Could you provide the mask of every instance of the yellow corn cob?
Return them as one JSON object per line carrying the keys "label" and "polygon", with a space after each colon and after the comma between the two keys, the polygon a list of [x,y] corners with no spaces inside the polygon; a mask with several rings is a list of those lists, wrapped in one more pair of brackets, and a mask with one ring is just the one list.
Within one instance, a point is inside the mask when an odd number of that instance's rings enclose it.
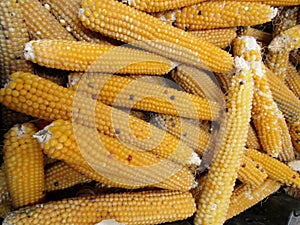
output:
{"label": "yellow corn cob", "polygon": [[120,1],[126,4],[139,10],[151,13],[154,12],[160,12],[169,10],[178,9],[183,7],[192,5],[201,2],[206,1],[204,0],[187,0],[189,1],[183,0],[141,0],[137,1],[125,0]]}
{"label": "yellow corn cob", "polygon": [[266,171],[269,177],[280,182],[293,187],[300,187],[300,179],[299,174],[295,171],[294,171],[289,167],[285,164],[276,159],[273,158],[269,156],[254,149],[247,149],[245,152],[246,155],[250,157],[257,162],[261,164],[261,165]]}
{"label": "yellow corn cob", "polygon": [[227,219],[229,219],[239,214],[249,208],[253,206],[257,203],[261,201],[268,196],[273,193],[277,191],[281,186],[281,184],[277,181],[271,179],[267,179],[262,183],[258,186],[254,187],[248,184],[242,184],[235,189],[230,199],[230,204],[229,209],[227,213]]}
{"label": "yellow corn cob", "polygon": [[[103,74],[99,76],[96,76],[92,74],[86,75],[80,82],[76,90],[77,92],[83,92],[90,96],[94,96],[100,101],[108,105],[130,108],[141,110],[154,112],[171,115],[184,117],[203,120],[215,120],[219,117],[220,105],[222,105],[223,96],[221,92],[215,93],[218,91],[217,87],[211,87],[210,92],[216,96],[213,100],[216,99],[216,101],[210,101],[209,92],[207,98],[203,98],[196,95],[188,94],[178,90],[147,82],[142,79],[132,79],[128,77],[112,75],[107,75]],[[211,91],[217,89],[214,93]]]}
{"label": "yellow corn cob", "polygon": [[258,139],[256,132],[252,126],[250,125],[249,124],[248,131],[248,135],[246,145],[248,148],[261,149],[261,146]]}
{"label": "yellow corn cob", "polygon": [[240,2],[232,1],[208,1],[191,6],[182,8],[182,9],[173,12],[174,16],[173,24],[182,29],[187,30],[200,30],[207,29],[224,28],[240,26],[248,26],[260,24],[271,21],[271,20],[275,15],[277,11],[270,6],[259,3]]}
{"label": "yellow corn cob", "polygon": [[275,6],[288,6],[299,5],[299,0],[280,0],[276,1],[270,0],[238,0],[236,1],[243,2],[243,1],[250,2],[259,2],[270,5]]}
{"label": "yellow corn cob", "polygon": [[48,192],[57,190],[61,190],[72,186],[81,183],[86,183],[92,181],[84,175],[78,172],[63,162],[57,162],[50,166],[45,172],[45,191]]}
{"label": "yellow corn cob", "polygon": [[279,108],[282,112],[289,127],[289,131],[292,141],[293,144],[296,151],[300,152],[300,110],[299,112],[300,106],[300,101],[289,88],[285,85],[283,81],[271,72],[270,70],[266,69],[266,75],[267,75],[271,91],[275,101],[277,102]]}
{"label": "yellow corn cob", "polygon": [[3,165],[0,168],[0,205],[1,205],[7,202],[11,202],[11,198],[10,197],[7,183],[5,175],[5,169]]}
{"label": "yellow corn cob", "polygon": [[211,44],[184,31],[167,24],[152,16],[121,3],[113,0],[96,0],[90,1],[84,0],[80,12],[80,18],[84,25],[92,30],[97,31],[105,35],[116,39],[148,50],[172,59],[201,67],[205,66],[206,68],[216,72],[225,72],[230,70],[233,66],[233,60],[230,54]]}
{"label": "yellow corn cob", "polygon": [[287,162],[291,161],[295,159],[294,148],[292,143],[291,136],[289,132],[289,128],[288,127],[285,119],[282,112],[278,109],[277,108],[278,122],[279,126],[281,135],[282,149],[282,150],[279,154],[278,159],[281,161]]}
{"label": "yellow corn cob", "polygon": [[250,36],[254,37],[257,41],[262,41],[260,42],[268,43],[272,40],[272,36],[271,34],[258,29],[253,28],[249,26],[247,26],[241,33],[241,35],[246,36]]}
{"label": "yellow corn cob", "polygon": [[221,140],[218,140],[217,149],[215,153],[207,175],[203,184],[203,188],[197,207],[196,214],[194,220],[194,225],[203,224],[209,224],[220,225],[224,223],[226,218],[226,214],[229,204],[230,197],[234,186],[237,175],[237,171],[240,164],[240,160],[247,138],[248,125],[250,121],[253,92],[253,86],[252,75],[244,60],[241,59],[235,63],[238,71],[232,80],[232,85],[229,93],[228,112],[226,119],[225,127],[221,127],[221,131],[224,135]]}
{"label": "yellow corn cob", "polygon": [[[4,0],[0,2],[0,27],[1,25],[0,34],[0,78],[0,85],[2,88],[8,80],[9,75],[14,72],[21,70],[25,72],[33,72],[33,67],[32,63],[25,60],[23,52],[25,43],[29,41],[29,37],[27,28],[22,16],[19,6],[16,1],[10,0]],[[1,132],[5,132],[15,124],[18,123],[22,123],[30,120],[31,118],[25,115],[18,113],[7,108],[1,105],[2,128]]]}
{"label": "yellow corn cob", "polygon": [[24,72],[33,72],[33,66],[30,62],[26,62],[23,53],[25,43],[29,41],[28,31],[22,17],[21,12],[19,6],[16,1],[10,0],[3,0],[0,4],[0,23],[1,27],[0,32],[0,42],[1,46],[0,51],[0,61],[1,87],[7,82],[8,77],[10,74],[19,70],[24,70]]}
{"label": "yellow corn cob", "polygon": [[68,31],[64,29],[61,25],[55,18],[47,9],[43,7],[42,3],[37,0],[18,0],[22,13],[29,31],[30,35],[33,39],[55,39],[76,40]]}
{"label": "yellow corn cob", "polygon": [[93,225],[106,219],[113,219],[120,223],[131,225],[140,224],[148,225],[149,224],[157,224],[185,219],[192,216],[195,211],[195,205],[194,200],[191,194],[187,192],[169,191],[161,190],[155,191],[146,191],[121,193],[103,194],[99,196],[82,197],[66,199],[55,202],[51,202],[30,207],[10,213],[3,223],[4,225],[41,224],[50,219],[51,219],[51,224],[56,225],[64,223],[78,225]]}
{"label": "yellow corn cob", "polygon": [[[25,57],[26,59],[43,66],[59,69],[75,71],[102,72],[129,74],[164,74],[169,72],[174,66],[174,64],[168,60],[162,57],[143,51],[131,48],[119,47],[109,44],[91,43],[83,41],[48,40],[39,40],[35,41],[32,41],[26,44],[25,49]],[[60,48],[60,52],[56,50]]]}
{"label": "yellow corn cob", "polygon": [[273,157],[278,157],[279,153],[282,152],[282,144],[280,127],[278,121],[277,106],[273,99],[271,91],[269,87],[268,80],[263,69],[263,65],[261,55],[260,48],[256,41],[253,37],[247,36],[243,36],[236,39],[234,45],[234,54],[238,56],[242,56],[247,62],[250,66],[254,73],[253,76],[255,89],[253,99],[252,118],[262,146],[263,150]]}
{"label": "yellow corn cob", "polygon": [[101,132],[113,137],[117,137],[128,144],[134,145],[140,148],[149,150],[155,148],[156,152],[164,156],[169,156],[177,149],[174,159],[183,162],[189,160],[192,154],[192,150],[178,139],[162,130],[157,128],[149,123],[131,116],[124,112],[115,108],[105,105],[100,102],[95,100],[94,96],[90,96],[86,97],[85,93],[75,92],[74,90],[62,87],[50,81],[29,73],[18,72],[11,75],[11,82],[4,88],[0,90],[0,102],[5,105],[17,111],[34,116],[34,117],[51,121],[57,119],[71,120],[89,127],[96,127]]}
{"label": "yellow corn cob", "polygon": [[274,17],[273,24],[275,25],[273,31],[272,36],[275,37],[281,33],[282,32],[297,25],[298,9],[298,7],[285,7],[279,12],[275,18]]}
{"label": "yellow corn cob", "polygon": [[83,26],[78,17],[78,12],[80,7],[81,1],[82,0],[67,0],[63,1],[57,0],[43,0],[44,7],[48,8],[51,12],[57,19],[66,29],[68,31],[78,40],[82,41],[95,42],[105,42],[103,37],[99,34],[91,31]]}
{"label": "yellow corn cob", "polygon": [[224,48],[230,45],[234,39],[237,35],[234,29],[213,29],[209,30],[195,31],[191,31],[189,32],[213,44],[221,48]]}
{"label": "yellow corn cob", "polygon": [[39,202],[44,198],[44,179],[43,156],[42,151],[37,141],[31,137],[37,131],[33,124],[27,123],[21,125],[17,125],[10,129],[4,136],[4,163],[7,182],[12,201],[13,208],[17,208]]}
{"label": "yellow corn cob", "polygon": [[[76,124],[72,124],[66,121],[57,120],[40,132],[35,135],[43,147],[43,152],[53,158],[56,158],[65,162],[88,177],[104,184],[118,187],[131,188],[137,188],[147,186],[155,186],[179,190],[188,190],[193,184],[193,175],[186,170],[183,172],[180,171],[183,165],[178,165],[167,159],[158,157],[150,152],[137,149],[131,149],[119,143],[117,139],[109,137],[103,134],[99,133],[99,137],[97,137],[97,132],[93,129]],[[80,137],[84,133],[84,140]],[[92,137],[96,135],[96,139]]]}
{"label": "yellow corn cob", "polygon": [[260,166],[261,165],[250,158],[242,154],[241,162],[238,173],[238,179],[244,183],[249,185],[258,187],[258,186],[264,182],[268,175],[267,174],[264,168]]}
{"label": "yellow corn cob", "polygon": [[219,105],[224,105],[224,99],[223,94],[214,77],[210,71],[202,70],[186,65],[181,65],[177,66],[175,70],[171,74],[172,77],[178,85],[182,87],[186,92],[207,98],[214,101],[218,102]]}
{"label": "yellow corn cob", "polygon": [[179,138],[192,148],[201,156],[202,156],[207,149],[209,145],[210,139],[212,135],[204,129],[199,124],[195,124],[187,119],[168,115],[164,114],[156,114],[151,116],[150,122],[160,128],[167,131],[175,136]]}
{"label": "yellow corn cob", "polygon": [[295,67],[290,63],[288,63],[286,76],[285,77],[285,83],[300,100],[300,75],[297,71]]}
{"label": "yellow corn cob", "polygon": [[289,60],[289,52],[300,47],[300,25],[297,25],[293,27],[286,30],[282,32],[274,38],[268,47],[268,53],[266,59],[266,64],[274,73],[276,75],[282,79],[283,81],[285,78]]}

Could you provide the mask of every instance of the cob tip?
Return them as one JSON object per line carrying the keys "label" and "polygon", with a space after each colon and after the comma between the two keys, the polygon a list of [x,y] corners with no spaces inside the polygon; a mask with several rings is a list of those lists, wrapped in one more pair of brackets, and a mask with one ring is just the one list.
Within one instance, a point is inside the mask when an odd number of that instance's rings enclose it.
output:
{"label": "cob tip", "polygon": [[[35,58],[35,54],[34,49],[32,43],[34,41],[29,41],[31,42],[27,42],[25,45],[24,52],[24,56],[26,60],[34,60]],[[37,39],[36,41],[38,41]]]}
{"label": "cob tip", "polygon": [[238,56],[234,58],[235,62],[235,65],[236,73],[240,73],[243,70],[248,70],[250,69],[249,66],[245,60],[246,59],[241,58],[243,57],[238,57]]}
{"label": "cob tip", "polygon": [[21,124],[17,124],[16,128],[17,136],[18,138],[22,138],[25,133],[25,127]]}
{"label": "cob tip", "polygon": [[189,163],[190,164],[200,166],[201,162],[201,160],[197,153],[196,154],[193,150]]}
{"label": "cob tip", "polygon": [[41,146],[42,148],[43,146],[43,144],[47,142],[51,139],[52,135],[52,134],[49,130],[49,128],[54,124],[50,124],[48,125],[41,130],[35,133],[32,137],[37,139],[39,143]]}
{"label": "cob tip", "polygon": [[295,171],[300,172],[300,160],[295,160],[288,162],[288,166]]}
{"label": "cob tip", "polygon": [[271,7],[270,21],[271,20],[277,15],[278,12],[278,9],[274,7]]}

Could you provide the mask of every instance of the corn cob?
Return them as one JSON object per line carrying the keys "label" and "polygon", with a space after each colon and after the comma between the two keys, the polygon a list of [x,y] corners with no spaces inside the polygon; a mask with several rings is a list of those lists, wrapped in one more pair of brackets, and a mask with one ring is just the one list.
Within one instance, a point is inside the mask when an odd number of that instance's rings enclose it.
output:
{"label": "corn cob", "polygon": [[1,27],[0,32],[0,42],[1,46],[0,51],[0,62],[1,86],[3,86],[7,81],[10,74],[19,70],[23,70],[26,72],[33,72],[33,66],[30,62],[26,62],[23,53],[25,43],[29,41],[28,31],[22,17],[21,12],[19,6],[16,1],[10,0],[3,0],[0,4],[0,23]]}
{"label": "corn cob", "polygon": [[37,141],[31,137],[36,131],[36,129],[33,124],[27,123],[21,125],[17,125],[10,129],[4,136],[4,164],[8,187],[12,200],[12,204],[14,208],[18,208],[24,206],[34,203],[40,202],[44,196],[44,180],[43,157],[42,151]]}
{"label": "corn cob", "polygon": [[83,94],[70,89],[64,88],[52,82],[29,73],[18,72],[11,75],[11,82],[4,88],[0,90],[0,102],[5,105],[13,109],[33,116],[37,118],[44,119],[50,121],[57,119],[72,120],[77,123],[92,127],[96,126],[99,131],[113,137],[116,137],[125,142],[136,146],[140,148],[149,150],[155,148],[155,151],[164,157],[170,156],[177,148],[176,155],[180,156],[173,159],[183,162],[188,161],[192,155],[192,149],[191,149],[173,136],[140,119],[133,117],[122,111],[105,105],[100,102],[96,101],[94,96],[88,96],[88,98]]}
{"label": "corn cob", "polygon": [[11,202],[10,193],[9,195],[8,187],[5,175],[5,169],[3,165],[0,168],[0,205],[1,205],[7,202]]}
{"label": "corn cob", "polygon": [[264,168],[260,166],[261,165],[250,158],[242,154],[240,166],[238,173],[238,178],[242,183],[247,184],[258,187],[260,185],[266,180],[268,176]]}
{"label": "corn cob", "polygon": [[170,10],[177,9],[192,5],[201,2],[206,1],[204,0],[187,0],[189,1],[183,0],[171,0],[173,1],[167,0],[141,0],[137,1],[125,0],[120,1],[130,6],[142,11],[148,12],[149,13],[166,11]]}
{"label": "corn cob", "polygon": [[52,166],[45,170],[45,191],[48,192],[57,190],[61,190],[72,186],[81,183],[86,183],[91,181],[91,180],[82,174],[78,172],[63,162],[58,162],[51,165]]}
{"label": "corn cob", "polygon": [[79,7],[80,9],[81,0],[67,0],[63,1],[57,0],[43,0],[42,2],[45,7],[50,9],[50,11],[65,28],[68,31],[78,40],[82,41],[95,42],[99,43],[100,42],[106,42],[104,38],[99,34],[91,31],[83,26],[79,19],[77,15],[78,15]]}
{"label": "corn cob", "polygon": [[234,190],[230,200],[230,204],[229,209],[227,213],[227,219],[229,219],[239,214],[249,208],[253,206],[257,203],[261,201],[268,196],[273,193],[277,191],[281,186],[281,184],[277,181],[270,179],[266,179],[263,183],[258,186],[254,187],[248,184],[242,184],[239,186]]}
{"label": "corn cob", "polygon": [[271,72],[270,70],[266,69],[266,75],[267,75],[271,91],[275,101],[277,102],[279,108],[282,112],[289,127],[289,131],[292,141],[294,147],[296,151],[300,152],[300,110],[299,112],[300,106],[300,101],[289,88],[285,85],[283,81]]}
{"label": "corn cob", "polygon": [[84,25],[92,30],[99,32],[105,35],[116,39],[148,50],[172,59],[178,61],[188,63],[200,67],[206,66],[206,68],[216,72],[225,72],[231,70],[233,66],[233,60],[230,54],[215,46],[195,36],[161,21],[148,14],[137,10],[119,2],[111,0],[96,0],[90,1],[84,0],[80,12],[80,18]]}
{"label": "corn cob", "polygon": [[191,31],[189,32],[221,48],[224,48],[230,45],[234,39],[237,35],[234,29],[213,29],[209,30],[193,31]]}
{"label": "corn cob", "polygon": [[208,92],[208,98],[204,98],[177,90],[173,88],[170,88],[143,81],[142,79],[132,79],[128,77],[112,75],[107,75],[95,76],[92,74],[87,74],[78,85],[76,91],[81,93],[82,92],[89,96],[95,96],[96,99],[108,105],[110,105],[160,113],[171,115],[203,120],[215,120],[219,117],[220,105],[222,105],[223,96],[221,92],[216,93],[218,89],[213,93],[214,87],[211,87],[212,90],[207,90],[220,98],[215,97],[211,102],[209,99],[210,97]]}
{"label": "corn cob", "polygon": [[[135,49],[115,46],[110,44],[90,43],[82,41],[49,40],[38,40],[36,41],[32,41],[26,44],[25,49],[25,58],[40,65],[52,68],[74,71],[103,72],[127,74],[164,74],[169,72],[174,66],[174,64],[168,60],[156,55],[143,51]],[[60,52],[56,50],[60,48]]]}
{"label": "corn cob", "polygon": [[286,76],[284,81],[285,83],[296,96],[300,99],[300,75],[297,71],[295,67],[290,63],[288,63]]}
{"label": "corn cob", "polygon": [[247,149],[244,153],[255,161],[261,164],[261,165],[266,171],[269,177],[280,182],[289,186],[296,187],[300,187],[300,179],[299,174],[295,171],[293,171],[290,167],[283,163],[278,160],[271,157],[254,149]]}
{"label": "corn cob", "polygon": [[290,135],[288,126],[282,112],[278,109],[277,108],[278,120],[279,127],[280,129],[282,146],[282,150],[279,154],[278,159],[281,161],[287,162],[291,161],[295,159],[294,149],[291,138],[291,135]]}
{"label": "corn cob", "polygon": [[61,25],[49,11],[45,8],[43,6],[38,0],[18,0],[18,5],[19,3],[24,18],[29,31],[30,35],[33,39],[56,39],[75,40],[75,38],[66,30]]}
{"label": "corn cob", "polygon": [[214,77],[212,73],[209,71],[197,69],[197,68],[182,64],[177,66],[175,70],[171,74],[172,77],[178,85],[182,87],[186,92],[207,98],[216,102],[221,105],[224,105],[224,101],[223,94]]}
{"label": "corn cob", "polygon": [[280,0],[276,1],[270,0],[238,0],[236,1],[242,2],[246,1],[247,2],[258,2],[274,6],[290,6],[297,5],[299,4],[299,0]]}
{"label": "corn cob", "polygon": [[[173,12],[174,15],[173,22],[176,26],[184,30],[198,30],[209,29],[224,28],[240,26],[248,26],[260,24],[271,21],[271,20],[275,15],[278,11],[269,6],[259,3],[240,2],[232,1],[207,1],[191,6],[182,8],[182,9]],[[160,15],[161,19],[163,19],[164,15]]]}
{"label": "corn cob", "polygon": [[262,146],[263,150],[273,157],[277,158],[280,152],[282,152],[282,144],[280,127],[278,121],[277,106],[273,99],[271,90],[270,90],[267,77],[265,75],[265,71],[263,71],[263,67],[261,55],[260,48],[253,37],[243,36],[236,39],[234,45],[234,54],[237,56],[242,56],[247,62],[250,66],[254,73],[253,76],[255,89],[253,99],[252,118]]}
{"label": "corn cob", "polygon": [[258,29],[253,28],[249,26],[247,27],[242,31],[240,35],[243,36],[251,36],[253,37],[258,41],[266,43],[270,43],[271,39],[272,41],[272,36],[271,34]]}
{"label": "corn cob", "polygon": [[229,93],[230,99],[228,103],[228,112],[225,127],[220,128],[224,135],[221,140],[219,140],[216,146],[217,150],[214,155],[212,162],[203,184],[203,188],[197,207],[196,214],[194,220],[194,224],[223,224],[226,219],[226,214],[229,204],[230,196],[233,190],[233,189],[237,175],[237,170],[240,164],[240,159],[247,139],[248,123],[250,122],[252,98],[253,96],[253,87],[252,74],[244,61],[237,58],[236,65],[238,71],[232,80],[232,85]]}
{"label": "corn cob", "polygon": [[66,199],[55,202],[51,202],[30,207],[10,213],[3,223],[5,225],[16,224],[14,225],[29,224],[41,224],[50,219],[52,225],[57,225],[62,223],[66,224],[83,225],[93,225],[103,220],[112,218],[121,223],[130,225],[141,224],[147,225],[150,224],[157,224],[185,219],[193,215],[195,211],[195,205],[194,200],[191,194],[186,192],[158,190],[156,191],[148,191],[121,193],[115,193],[97,196],[83,197]]}
{"label": "corn cob", "polygon": [[261,146],[257,136],[256,132],[252,126],[253,125],[249,125],[248,128],[248,135],[246,145],[246,147],[251,148],[257,149],[261,149]]}
{"label": "corn cob", "polygon": [[274,17],[273,24],[275,25],[273,31],[272,36],[275,37],[281,33],[282,32],[297,25],[298,9],[298,7],[285,7],[279,12],[275,18]]}
{"label": "corn cob", "polygon": [[[26,72],[33,72],[33,66],[31,62],[27,62],[24,57],[23,52],[25,43],[29,41],[29,37],[27,28],[24,22],[19,6],[16,1],[10,0],[4,0],[0,2],[0,46],[1,44],[0,53],[0,74],[1,78],[0,85],[2,88],[8,80],[10,74],[19,70],[22,70]],[[18,113],[7,108],[1,105],[2,130],[0,131],[6,133],[11,127],[17,123],[22,123],[30,120],[32,118],[25,115]]]}
{"label": "corn cob", "polygon": [[[100,133],[98,138],[94,129],[89,128],[79,125],[72,124],[66,121],[57,120],[40,132],[35,135],[43,147],[43,152],[53,158],[56,158],[65,162],[84,174],[88,177],[101,183],[117,187],[132,188],[136,188],[153,185],[170,189],[187,190],[193,185],[193,175],[186,170],[182,173],[181,170],[182,166],[173,163],[167,159],[161,159],[150,152],[145,152],[135,148],[132,150],[125,146],[119,143],[117,139],[112,138]],[[84,134],[84,140],[80,140],[82,136],[77,136]],[[96,135],[96,140],[92,137]]]}
{"label": "corn cob", "polygon": [[167,131],[173,135],[179,138],[183,141],[189,146],[195,150],[201,157],[208,148],[211,136],[210,133],[203,129],[199,124],[195,124],[185,118],[176,117],[164,114],[155,114],[151,116],[150,121],[151,123],[160,128]]}
{"label": "corn cob", "polygon": [[285,75],[287,70],[289,59],[289,52],[300,47],[300,25],[297,25],[293,27],[282,32],[272,40],[268,47],[268,53],[266,58],[266,62],[265,62],[268,68],[274,72],[274,74],[281,78],[283,80],[285,79]]}

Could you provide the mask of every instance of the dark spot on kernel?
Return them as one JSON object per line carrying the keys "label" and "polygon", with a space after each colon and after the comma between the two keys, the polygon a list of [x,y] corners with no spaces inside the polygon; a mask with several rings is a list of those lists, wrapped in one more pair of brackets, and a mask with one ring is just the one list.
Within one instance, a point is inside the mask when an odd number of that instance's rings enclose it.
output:
{"label": "dark spot on kernel", "polygon": [[5,39],[8,40],[11,38],[7,35],[5,35]]}
{"label": "dark spot on kernel", "polygon": [[130,162],[132,160],[132,156],[130,155],[128,155],[127,160]]}
{"label": "dark spot on kernel", "polygon": [[173,94],[171,97],[170,95],[170,100],[175,100],[175,96]]}
{"label": "dark spot on kernel", "polygon": [[260,168],[259,164],[256,164],[256,168]]}
{"label": "dark spot on kernel", "polygon": [[120,129],[116,129],[115,132],[115,134],[120,134],[121,133]]}
{"label": "dark spot on kernel", "polygon": [[187,25],[184,29],[185,31],[189,31],[190,29]]}
{"label": "dark spot on kernel", "polygon": [[226,106],[225,111],[226,112],[228,112],[228,108]]}
{"label": "dark spot on kernel", "polygon": [[95,86],[91,83],[88,83],[88,87],[93,88]]}
{"label": "dark spot on kernel", "polygon": [[294,131],[296,132],[296,134],[300,133],[300,131],[298,130]]}
{"label": "dark spot on kernel", "polygon": [[186,137],[187,135],[187,133],[183,133],[183,136]]}
{"label": "dark spot on kernel", "polygon": [[20,60],[21,58],[21,56],[15,56],[16,61],[17,60]]}
{"label": "dark spot on kernel", "polygon": [[241,79],[239,82],[240,85],[243,85],[244,83],[243,79],[242,81]]}
{"label": "dark spot on kernel", "polygon": [[134,100],[134,95],[130,95],[129,98],[130,100]]}
{"label": "dark spot on kernel", "polygon": [[296,175],[293,175],[292,178],[295,179],[296,179]]}
{"label": "dark spot on kernel", "polygon": [[175,120],[172,118],[173,117],[169,118],[169,122],[173,122]]}
{"label": "dark spot on kernel", "polygon": [[266,171],[262,168],[260,171],[264,173]]}
{"label": "dark spot on kernel", "polygon": [[244,168],[246,167],[246,163],[244,163],[240,166]]}
{"label": "dark spot on kernel", "polygon": [[168,94],[168,90],[166,90],[162,93],[167,94]]}
{"label": "dark spot on kernel", "polygon": [[55,181],[54,184],[55,187],[58,187],[59,186],[59,182],[57,181]]}
{"label": "dark spot on kernel", "polygon": [[8,30],[8,28],[4,26],[2,26],[1,29],[5,31],[6,30]]}
{"label": "dark spot on kernel", "polygon": [[174,123],[175,122],[171,123],[171,127],[175,127],[177,125]]}
{"label": "dark spot on kernel", "polygon": [[202,11],[198,11],[198,14],[199,16],[202,15]]}
{"label": "dark spot on kernel", "polygon": [[92,99],[95,100],[97,99],[97,94],[92,94]]}
{"label": "dark spot on kernel", "polygon": [[172,22],[172,26],[175,26],[176,28],[177,24],[174,20],[174,22]]}
{"label": "dark spot on kernel", "polygon": [[300,140],[298,140],[294,141],[298,144],[300,141]]}

